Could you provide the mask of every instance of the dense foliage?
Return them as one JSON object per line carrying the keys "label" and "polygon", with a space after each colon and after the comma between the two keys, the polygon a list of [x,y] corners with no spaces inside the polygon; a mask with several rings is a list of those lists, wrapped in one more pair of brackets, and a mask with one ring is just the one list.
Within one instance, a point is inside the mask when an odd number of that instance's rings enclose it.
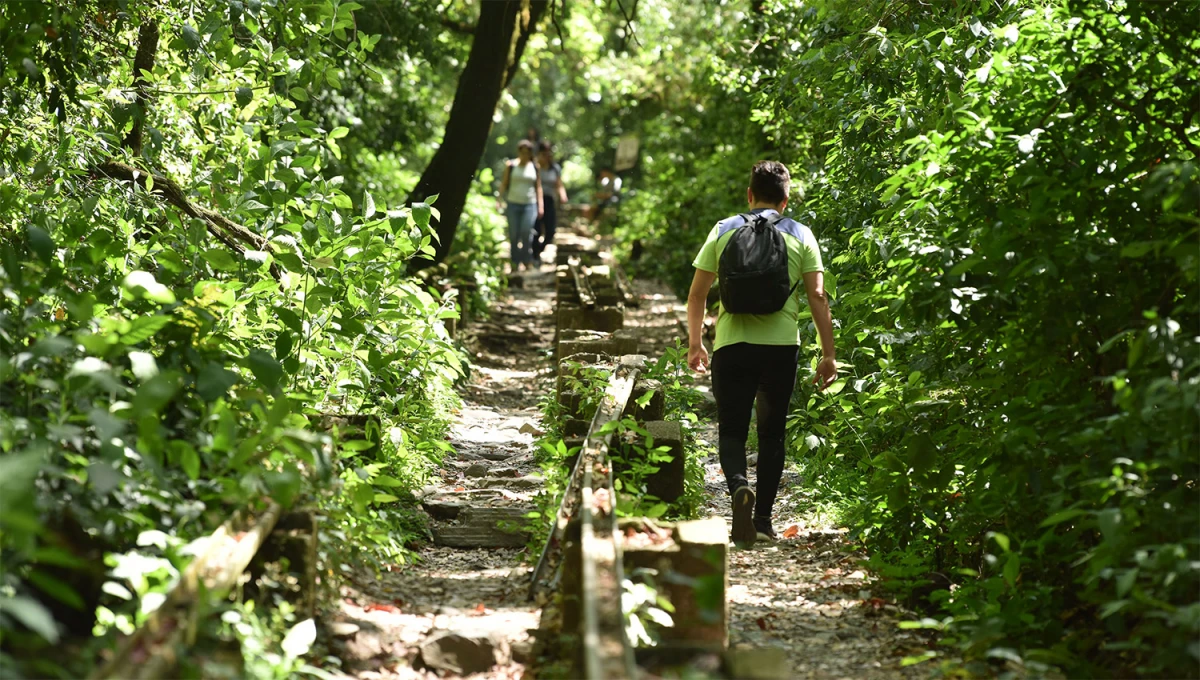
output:
{"label": "dense foliage", "polygon": [[647,119],[642,189],[623,237],[647,243],[646,270],[665,273],[681,290],[690,278],[690,257],[712,223],[742,204],[746,169],[756,156],[777,156],[788,162],[808,198],[793,197],[790,211],[817,231],[834,286],[839,358],[847,375],[824,396],[800,392],[790,425],[796,454],[870,547],[874,566],[934,617],[921,624],[944,631],[944,653],[973,661],[1058,666],[1088,677],[1195,676],[1198,669],[1200,518],[1195,511],[1200,377],[1198,274],[1200,203],[1196,149],[1199,122],[1194,85],[1200,75],[1200,9],[1189,3],[1010,2],[957,5],[827,0],[805,4],[765,3],[764,29],[718,47],[696,84],[670,114]]}
{"label": "dense foliage", "polygon": [[[421,117],[383,139],[364,120],[399,96],[428,99],[440,90],[410,91],[422,59],[448,59],[427,34],[392,32],[382,44],[396,75],[368,65],[382,38],[356,29],[357,2],[235,2],[204,5],[83,1],[67,3],[11,2],[0,21],[4,50],[0,67],[0,465],[0,675],[82,676],[94,655],[47,654],[56,642],[129,631],[154,608],[188,559],[188,543],[211,532],[239,507],[260,508],[264,499],[319,508],[330,518],[330,539],[399,557],[420,528],[403,502],[440,460],[461,359],[443,322],[457,315],[455,295],[406,276],[406,262],[431,248],[429,204],[404,205],[405,165],[424,156],[422,148],[406,155],[401,144],[428,137],[439,116]],[[478,291],[496,287],[496,217],[474,205],[463,242],[477,250]],[[270,626],[251,616],[225,633],[261,637]],[[245,649],[271,649],[271,640],[243,641]],[[341,545],[328,554],[331,569],[347,554]]]}
{"label": "dense foliage", "polygon": [[[554,3],[508,94],[446,266],[409,278],[406,263],[429,249],[436,206],[404,203],[438,143],[468,46],[475,3],[236,0],[215,4],[77,0],[8,3],[0,17],[0,655],[4,675],[79,676],[95,653],[46,654],[58,642],[99,647],[143,620],[187,561],[191,545],[240,507],[260,508],[264,498],[321,508],[335,542],[399,555],[421,529],[408,501],[445,450],[443,432],[463,365],[443,322],[457,315],[456,284],[477,312],[502,284],[497,256],[504,227],[489,198],[493,169],[532,124],[559,144],[573,199],[588,200],[589,171],[610,162],[618,136],[636,132],[643,148],[615,220],[618,242],[638,272],[686,289],[695,252],[715,220],[743,208],[747,168],[763,156],[788,162],[796,182],[789,211],[816,231],[824,250],[844,379],[821,396],[800,388],[789,427],[793,456],[867,547],[875,570],[938,632],[941,645],[918,660],[947,673],[1058,667],[1074,677],[1194,677],[1200,674],[1200,516],[1195,512],[1200,384],[1200,186],[1196,153],[1200,138],[1200,5],[1132,0],[1012,0],[993,2],[646,0]],[[260,676],[288,676],[300,661],[271,637],[296,621],[286,606],[259,617],[250,606],[230,615],[219,635],[238,637]],[[689,412],[672,358],[658,365],[675,410]],[[699,503],[694,460],[687,497],[673,512],[688,516]],[[817,357],[811,326],[805,356]]]}

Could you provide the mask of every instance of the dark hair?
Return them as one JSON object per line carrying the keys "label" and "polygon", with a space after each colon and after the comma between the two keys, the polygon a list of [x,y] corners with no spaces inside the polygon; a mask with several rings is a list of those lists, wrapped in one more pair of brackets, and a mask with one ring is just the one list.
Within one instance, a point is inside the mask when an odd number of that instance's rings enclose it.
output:
{"label": "dark hair", "polygon": [[763,160],[756,163],[752,169],[749,188],[756,200],[763,202],[775,204],[781,203],[788,198],[790,187],[790,176],[788,170],[783,164],[776,161]]}
{"label": "dark hair", "polygon": [[525,149],[527,149],[532,153],[534,149],[534,145],[530,140],[526,139],[521,139],[517,145],[518,151]]}
{"label": "dark hair", "polygon": [[541,140],[538,145],[538,151],[544,151],[553,152],[553,145],[547,140]]}

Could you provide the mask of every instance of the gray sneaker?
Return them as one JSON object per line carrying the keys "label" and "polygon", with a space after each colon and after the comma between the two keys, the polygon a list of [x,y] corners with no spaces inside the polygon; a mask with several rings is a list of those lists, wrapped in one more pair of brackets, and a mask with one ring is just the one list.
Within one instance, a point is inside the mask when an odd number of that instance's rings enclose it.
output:
{"label": "gray sneaker", "polygon": [[749,486],[741,486],[734,492],[732,502],[733,509],[732,536],[733,542],[740,547],[751,547],[757,538],[757,532],[753,522],[753,513],[755,502],[755,495]]}

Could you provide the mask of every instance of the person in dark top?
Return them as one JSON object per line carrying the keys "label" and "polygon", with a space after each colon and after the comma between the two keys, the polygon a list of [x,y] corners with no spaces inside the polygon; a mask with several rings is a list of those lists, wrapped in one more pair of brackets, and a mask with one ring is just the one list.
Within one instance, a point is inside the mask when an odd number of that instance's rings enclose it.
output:
{"label": "person in dark top", "polygon": [[553,159],[553,145],[544,139],[539,145],[537,160],[543,194],[543,212],[535,224],[533,246],[534,261],[537,262],[546,246],[553,242],[556,230],[557,207],[566,204],[567,197],[562,179],[562,167]]}

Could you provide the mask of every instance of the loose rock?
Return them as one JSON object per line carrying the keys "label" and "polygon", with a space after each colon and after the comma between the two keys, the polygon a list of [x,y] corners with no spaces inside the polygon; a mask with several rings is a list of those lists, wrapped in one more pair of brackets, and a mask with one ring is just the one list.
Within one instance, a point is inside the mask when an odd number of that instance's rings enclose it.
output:
{"label": "loose rock", "polygon": [[530,475],[514,478],[489,477],[483,481],[486,488],[505,487],[516,489],[525,490],[541,488],[545,482],[543,478],[535,476]]}
{"label": "loose rock", "polygon": [[489,469],[487,465],[480,463],[475,463],[468,467],[465,472],[465,476],[475,478],[484,477],[488,475]]}
{"label": "loose rock", "polygon": [[420,647],[420,662],[428,668],[465,675],[485,672],[498,663],[504,663],[509,658],[507,644],[502,640],[498,641],[486,636],[470,636],[454,632],[442,632],[426,640]]}

